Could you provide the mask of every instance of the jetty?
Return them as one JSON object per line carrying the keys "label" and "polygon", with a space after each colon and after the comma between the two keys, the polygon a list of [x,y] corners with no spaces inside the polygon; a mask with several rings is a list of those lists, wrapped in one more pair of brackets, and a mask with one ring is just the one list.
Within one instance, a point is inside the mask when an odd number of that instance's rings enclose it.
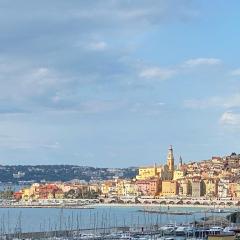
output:
{"label": "jetty", "polygon": [[194,212],[178,211],[161,210],[149,209],[141,209],[137,211],[140,212],[148,213],[157,214],[172,215],[192,215],[193,213]]}

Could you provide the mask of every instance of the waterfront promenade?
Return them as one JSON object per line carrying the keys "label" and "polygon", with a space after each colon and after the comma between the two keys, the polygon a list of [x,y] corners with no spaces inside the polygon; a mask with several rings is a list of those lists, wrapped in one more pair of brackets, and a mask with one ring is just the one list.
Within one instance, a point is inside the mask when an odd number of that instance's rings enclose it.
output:
{"label": "waterfront promenade", "polygon": [[121,198],[117,200],[113,198],[107,198],[103,199],[63,199],[55,200],[49,199],[30,201],[21,201],[17,202],[9,200],[5,200],[0,202],[0,208],[52,208],[50,207],[57,208],[93,208],[96,206],[141,206],[171,206],[184,207],[188,206],[195,207],[201,207],[201,206],[213,208],[213,207],[224,208],[235,208],[239,207],[239,200],[233,200],[199,199],[181,199],[163,198],[159,199],[151,198],[145,199],[147,198]]}

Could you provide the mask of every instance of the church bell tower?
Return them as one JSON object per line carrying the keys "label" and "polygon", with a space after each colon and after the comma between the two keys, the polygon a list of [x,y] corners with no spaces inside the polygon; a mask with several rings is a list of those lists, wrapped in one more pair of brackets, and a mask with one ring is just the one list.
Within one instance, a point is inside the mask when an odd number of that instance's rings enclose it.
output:
{"label": "church bell tower", "polygon": [[174,162],[173,149],[171,144],[168,150],[167,160],[167,164],[170,171],[174,171]]}

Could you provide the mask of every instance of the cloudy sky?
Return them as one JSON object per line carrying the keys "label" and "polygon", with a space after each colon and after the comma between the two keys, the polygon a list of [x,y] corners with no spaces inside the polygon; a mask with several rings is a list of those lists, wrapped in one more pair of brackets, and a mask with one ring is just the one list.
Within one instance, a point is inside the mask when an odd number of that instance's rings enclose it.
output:
{"label": "cloudy sky", "polygon": [[199,1],[183,0],[99,0],[48,0],[34,1],[30,0],[18,1],[0,0],[0,164],[54,164],[58,163],[113,167],[136,166],[165,161],[168,145],[173,144],[176,160],[181,154],[184,161],[206,159],[214,155],[222,155],[240,151],[240,54],[239,1],[203,0]]}

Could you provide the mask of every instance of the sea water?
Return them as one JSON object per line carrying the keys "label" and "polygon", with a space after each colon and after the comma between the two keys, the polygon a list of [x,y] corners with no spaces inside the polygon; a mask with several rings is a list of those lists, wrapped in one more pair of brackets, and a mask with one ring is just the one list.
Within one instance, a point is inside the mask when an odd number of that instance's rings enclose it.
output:
{"label": "sea water", "polygon": [[151,208],[151,210],[156,210],[170,212],[191,212],[191,215],[182,215],[151,213],[144,211],[138,211],[141,210],[148,210],[141,206],[100,206],[96,205],[96,207],[83,209],[70,209],[48,208],[0,208],[0,231],[5,233],[18,232],[52,231],[57,230],[88,229],[119,227],[127,226],[139,228],[147,226],[162,225],[170,223],[174,224],[191,223],[203,217],[214,216],[226,216],[228,213],[213,213],[207,212],[207,209],[202,207],[169,207],[160,207],[156,206]]}

